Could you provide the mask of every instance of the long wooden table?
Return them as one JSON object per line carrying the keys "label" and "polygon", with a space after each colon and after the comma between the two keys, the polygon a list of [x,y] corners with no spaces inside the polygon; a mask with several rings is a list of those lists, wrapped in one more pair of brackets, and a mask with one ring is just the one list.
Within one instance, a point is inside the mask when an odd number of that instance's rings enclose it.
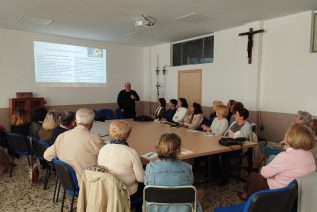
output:
{"label": "long wooden table", "polygon": [[[226,146],[220,145],[218,142],[221,136],[208,136],[205,132],[188,130],[187,128],[174,128],[167,124],[161,123],[156,121],[150,122],[136,122],[130,119],[126,120],[132,125],[132,131],[130,136],[128,140],[129,145],[134,149],[141,155],[152,151],[155,152],[155,146],[158,142],[160,137],[163,133],[174,133],[181,137],[183,148],[193,152],[189,154],[181,154],[179,159],[185,159],[194,158],[202,156],[206,156],[215,154],[237,150],[241,149],[240,145]],[[105,122],[96,122],[93,127],[92,132],[102,135],[108,134],[111,121],[107,121]],[[251,148],[257,145],[257,142],[245,141],[243,147],[244,148]],[[102,137],[106,140],[110,138]]]}

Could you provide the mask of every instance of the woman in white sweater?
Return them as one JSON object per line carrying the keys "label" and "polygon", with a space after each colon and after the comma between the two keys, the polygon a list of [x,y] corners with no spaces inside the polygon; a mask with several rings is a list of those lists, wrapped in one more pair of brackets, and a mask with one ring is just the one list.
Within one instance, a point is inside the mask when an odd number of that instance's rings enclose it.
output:
{"label": "woman in white sweater", "polygon": [[228,121],[226,118],[229,111],[227,107],[224,105],[219,105],[217,108],[216,112],[216,116],[213,121],[210,127],[210,129],[208,126],[204,125],[202,127],[204,131],[209,132],[214,135],[219,136],[223,135],[227,130],[228,128]]}
{"label": "woman in white sweater", "polygon": [[183,122],[185,118],[187,115],[188,110],[187,107],[188,109],[188,104],[186,99],[184,98],[179,98],[178,102],[177,103],[177,110],[173,117],[173,122],[177,122],[178,123]]}
{"label": "woman in white sweater", "polygon": [[191,110],[191,115],[190,113],[187,117],[187,119],[184,123],[184,126],[189,128],[191,129],[195,129],[199,128],[201,123],[202,123],[203,119],[203,114],[202,109],[200,104],[194,102],[190,110]]}
{"label": "woman in white sweater", "polygon": [[129,136],[131,131],[131,127],[127,121],[119,120],[121,121],[113,121],[110,125],[110,133],[111,141],[106,145],[100,149],[98,157],[98,165],[106,167],[107,171],[112,174],[125,184],[127,187],[132,200],[142,196],[144,177],[144,172],[142,164],[138,153],[133,149],[129,147],[127,140]]}

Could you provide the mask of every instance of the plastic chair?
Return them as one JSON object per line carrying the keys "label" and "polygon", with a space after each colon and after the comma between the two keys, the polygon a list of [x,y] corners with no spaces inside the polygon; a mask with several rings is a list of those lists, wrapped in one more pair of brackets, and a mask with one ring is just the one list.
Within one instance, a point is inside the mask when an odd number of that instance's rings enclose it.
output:
{"label": "plastic chair", "polygon": [[39,161],[43,161],[42,166],[44,162],[45,165],[48,164],[45,167],[46,171],[45,177],[44,180],[44,190],[48,189],[47,188],[48,181],[51,170],[52,166],[53,167],[52,163],[49,162],[44,159],[43,155],[47,148],[49,148],[50,145],[47,143],[35,137],[27,136],[27,138],[30,142],[31,144],[31,148],[32,154],[36,156],[37,157]]}
{"label": "plastic chair", "polygon": [[196,210],[196,189],[195,187],[190,185],[188,186],[159,186],[149,185],[151,186],[146,186],[143,191],[143,207],[145,212],[147,211],[149,206],[154,204],[157,205],[187,205],[195,212]]}
{"label": "plastic chair", "polygon": [[12,172],[14,164],[14,159],[15,157],[18,158],[22,156],[27,156],[29,166],[30,166],[30,162],[29,155],[31,155],[31,152],[29,147],[27,143],[24,135],[22,135],[14,133],[7,133],[7,137],[8,147],[10,153],[12,157],[10,172],[10,177],[12,176]]}
{"label": "plastic chair", "polygon": [[97,111],[93,109],[94,115],[95,115],[94,118],[95,121],[98,121],[98,112]]}
{"label": "plastic chair", "polygon": [[296,205],[297,193],[297,181],[293,180],[289,185],[283,188],[278,189],[268,190],[259,191],[251,195],[246,202],[243,202],[237,205],[226,207],[219,208],[215,208],[214,212],[251,212],[249,211],[256,212],[292,212]]}
{"label": "plastic chair", "polygon": [[97,116],[99,121],[110,120],[114,119],[113,118],[113,113],[111,109],[103,109],[98,112],[98,116]]}
{"label": "plastic chair", "polygon": [[79,192],[79,188],[77,179],[76,174],[72,167],[68,164],[62,161],[57,158],[55,158],[52,160],[56,171],[56,173],[60,181],[63,186],[64,190],[63,197],[62,201],[61,212],[63,211],[65,198],[66,192],[71,196],[72,196],[71,206],[70,211],[74,210],[73,209],[73,207],[75,196],[78,197]]}

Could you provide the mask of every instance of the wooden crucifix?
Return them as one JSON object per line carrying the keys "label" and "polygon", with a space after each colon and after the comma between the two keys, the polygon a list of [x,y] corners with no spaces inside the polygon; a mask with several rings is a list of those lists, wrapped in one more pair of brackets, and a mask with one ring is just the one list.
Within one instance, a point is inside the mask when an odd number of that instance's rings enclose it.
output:
{"label": "wooden crucifix", "polygon": [[249,28],[249,31],[248,32],[240,33],[239,32],[239,36],[243,36],[247,35],[248,37],[247,54],[248,52],[248,64],[251,64],[252,62],[252,55],[253,39],[253,35],[257,33],[262,33],[265,31],[262,29],[254,31],[253,32],[253,28]]}

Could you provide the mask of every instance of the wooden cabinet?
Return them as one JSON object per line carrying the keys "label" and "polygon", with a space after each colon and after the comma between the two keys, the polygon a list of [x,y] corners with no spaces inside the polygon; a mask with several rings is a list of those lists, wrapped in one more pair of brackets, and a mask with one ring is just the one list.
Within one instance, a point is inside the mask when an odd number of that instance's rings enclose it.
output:
{"label": "wooden cabinet", "polygon": [[33,109],[36,108],[40,107],[44,107],[45,103],[45,102],[44,98],[10,98],[9,100],[10,112],[10,116],[12,115],[14,111],[18,108],[24,108],[27,112],[28,119],[31,120],[32,114]]}

